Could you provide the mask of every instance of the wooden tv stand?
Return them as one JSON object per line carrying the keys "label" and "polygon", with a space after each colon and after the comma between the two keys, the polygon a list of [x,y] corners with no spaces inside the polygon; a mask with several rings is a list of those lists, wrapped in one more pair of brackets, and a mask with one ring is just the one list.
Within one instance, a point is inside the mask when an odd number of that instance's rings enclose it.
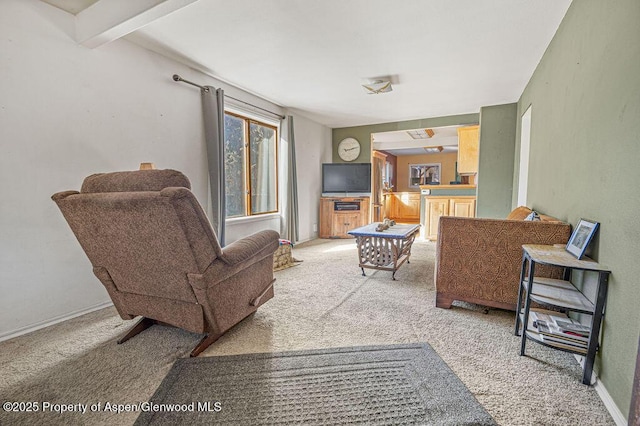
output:
{"label": "wooden tv stand", "polygon": [[354,238],[347,234],[348,231],[365,225],[369,223],[369,214],[370,196],[363,196],[359,197],[321,197],[320,202],[320,217],[319,238]]}

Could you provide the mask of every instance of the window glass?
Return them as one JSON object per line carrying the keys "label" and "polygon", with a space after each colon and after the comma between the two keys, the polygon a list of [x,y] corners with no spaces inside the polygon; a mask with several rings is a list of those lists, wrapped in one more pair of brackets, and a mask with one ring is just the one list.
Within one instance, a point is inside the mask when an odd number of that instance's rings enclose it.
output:
{"label": "window glass", "polygon": [[433,163],[429,164],[409,164],[409,187],[418,187],[419,185],[440,184],[440,173],[441,163]]}
{"label": "window glass", "polygon": [[278,208],[277,179],[277,128],[245,117],[230,113],[225,113],[224,127],[225,173],[226,217],[237,217],[276,212]]}
{"label": "window glass", "polygon": [[225,114],[225,126],[224,130],[225,152],[225,183],[226,213],[227,217],[244,216],[246,211],[245,173],[244,169],[245,159],[245,143],[244,120],[232,115]]}

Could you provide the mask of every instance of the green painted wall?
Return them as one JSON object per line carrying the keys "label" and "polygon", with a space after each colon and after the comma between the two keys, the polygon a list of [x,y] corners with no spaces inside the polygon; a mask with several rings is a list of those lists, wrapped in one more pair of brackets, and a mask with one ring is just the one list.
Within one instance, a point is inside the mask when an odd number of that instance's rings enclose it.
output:
{"label": "green painted wall", "polygon": [[[640,0],[574,0],[557,32],[518,102],[518,118],[532,105],[530,168],[528,183],[528,200],[533,208],[576,224],[582,216],[602,223],[595,244],[594,258],[612,269],[601,347],[596,364],[599,377],[622,413],[626,415],[629,409],[640,325],[640,263],[638,259],[640,237]],[[517,188],[519,141],[515,153],[514,188]]]}
{"label": "green painted wall", "polygon": [[386,123],[353,127],[339,128],[332,129],[333,151],[333,162],[343,162],[339,157],[337,153],[337,146],[341,140],[348,137],[352,137],[358,140],[361,145],[361,150],[360,155],[354,162],[371,162],[371,134],[381,132],[416,129],[421,128],[438,127],[456,125],[468,125],[477,124],[479,119],[479,114],[469,114],[413,120],[407,121]]}
{"label": "green painted wall", "polygon": [[482,107],[480,111],[480,139],[479,170],[477,188],[477,208],[476,213],[477,217],[500,218],[505,218],[512,209],[512,191],[515,147],[517,120],[517,103],[510,104]]}

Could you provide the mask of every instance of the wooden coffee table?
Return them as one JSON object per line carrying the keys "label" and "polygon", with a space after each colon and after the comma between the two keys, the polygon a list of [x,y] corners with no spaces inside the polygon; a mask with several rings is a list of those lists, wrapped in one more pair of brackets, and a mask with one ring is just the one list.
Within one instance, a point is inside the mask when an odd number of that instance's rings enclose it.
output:
{"label": "wooden coffee table", "polygon": [[379,223],[374,223],[348,231],[348,234],[356,237],[356,243],[358,248],[359,264],[362,270],[362,275],[366,276],[364,268],[380,270],[392,271],[392,279],[395,280],[395,273],[405,261],[409,263],[412,245],[420,228],[420,224],[397,224],[383,231],[375,231]]}

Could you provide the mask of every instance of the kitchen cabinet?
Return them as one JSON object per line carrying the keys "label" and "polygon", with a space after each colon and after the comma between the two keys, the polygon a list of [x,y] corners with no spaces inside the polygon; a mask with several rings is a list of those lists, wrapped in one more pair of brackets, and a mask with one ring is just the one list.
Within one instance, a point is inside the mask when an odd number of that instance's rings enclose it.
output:
{"label": "kitchen cabinet", "polygon": [[475,206],[476,202],[475,198],[451,198],[449,201],[449,215],[457,217],[475,217]]}
{"label": "kitchen cabinet", "polygon": [[385,194],[385,215],[390,219],[394,220],[399,223],[419,223],[420,215],[420,192],[398,192],[396,193],[389,193]]}
{"label": "kitchen cabinet", "polygon": [[430,240],[437,240],[439,221],[440,216],[475,217],[475,210],[476,196],[427,196],[425,199],[425,237]]}
{"label": "kitchen cabinet", "polygon": [[458,165],[457,163],[458,174],[463,175],[474,175],[478,173],[479,145],[479,125],[471,126],[458,128]]}

